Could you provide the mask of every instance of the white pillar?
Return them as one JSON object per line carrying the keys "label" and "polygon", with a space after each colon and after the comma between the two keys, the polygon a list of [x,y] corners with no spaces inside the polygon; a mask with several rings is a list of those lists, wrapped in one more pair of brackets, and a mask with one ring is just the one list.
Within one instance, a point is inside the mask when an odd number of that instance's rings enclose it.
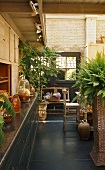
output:
{"label": "white pillar", "polygon": [[86,15],[86,46],[85,53],[84,51],[87,61],[88,59],[88,44],[92,43],[96,43],[96,23],[97,15]]}

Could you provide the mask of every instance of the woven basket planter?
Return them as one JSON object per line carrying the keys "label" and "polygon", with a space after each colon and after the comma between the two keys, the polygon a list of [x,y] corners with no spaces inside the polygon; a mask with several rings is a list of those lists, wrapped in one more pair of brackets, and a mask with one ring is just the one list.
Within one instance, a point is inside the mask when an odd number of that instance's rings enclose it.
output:
{"label": "woven basket planter", "polygon": [[94,162],[96,166],[105,166],[105,104],[103,107],[102,100],[101,101],[100,97],[95,97],[95,100],[93,104],[93,120],[94,136],[94,144],[91,152],[90,155],[93,160],[93,162]]}

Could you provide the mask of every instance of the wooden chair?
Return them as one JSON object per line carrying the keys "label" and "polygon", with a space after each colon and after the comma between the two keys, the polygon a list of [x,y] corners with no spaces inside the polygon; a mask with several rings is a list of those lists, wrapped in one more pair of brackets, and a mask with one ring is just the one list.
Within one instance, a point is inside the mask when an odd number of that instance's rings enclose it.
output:
{"label": "wooden chair", "polygon": [[79,103],[76,103],[66,102],[66,97],[67,91],[66,87],[64,90],[63,88],[62,94],[63,92],[64,100],[64,110],[63,125],[64,131],[66,131],[66,125],[69,124],[75,124],[77,126],[79,122],[79,117],[80,107]]}

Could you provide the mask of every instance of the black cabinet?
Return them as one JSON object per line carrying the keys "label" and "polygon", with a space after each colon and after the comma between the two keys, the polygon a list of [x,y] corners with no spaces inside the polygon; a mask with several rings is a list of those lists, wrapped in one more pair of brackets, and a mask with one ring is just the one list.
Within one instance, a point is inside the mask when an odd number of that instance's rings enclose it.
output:
{"label": "black cabinet", "polygon": [[[37,110],[37,103],[38,99],[37,98],[30,104],[29,105],[25,111],[25,103],[23,109],[21,111],[20,115],[18,115],[19,120],[23,119],[20,125],[18,130],[17,130],[15,135],[12,141],[10,141],[14,143],[13,144],[12,143],[9,149],[8,147],[8,152],[4,154],[4,158],[2,158],[1,164],[2,170],[27,170],[28,168],[29,163],[32,150],[35,138],[35,136],[37,128],[38,123]],[[25,113],[26,111],[26,115]]]}

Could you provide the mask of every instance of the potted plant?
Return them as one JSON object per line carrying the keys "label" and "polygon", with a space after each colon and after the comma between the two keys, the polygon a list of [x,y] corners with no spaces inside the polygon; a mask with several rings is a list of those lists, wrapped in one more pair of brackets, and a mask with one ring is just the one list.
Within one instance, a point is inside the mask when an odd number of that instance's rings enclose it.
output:
{"label": "potted plant", "polygon": [[0,116],[0,144],[2,144],[6,141],[5,140],[4,134],[2,129],[5,122],[5,118],[3,113],[1,112],[6,112],[6,115],[9,116],[10,119],[10,116],[15,117],[15,113],[11,102],[9,100],[4,94],[0,94],[0,107],[1,111]]}
{"label": "potted plant", "polygon": [[[48,102],[47,103],[44,99],[44,102],[42,101],[43,99],[41,99],[41,88],[46,86],[50,77],[52,76],[57,77],[59,70],[57,67],[56,57],[60,55],[56,53],[55,49],[49,49],[48,47],[44,47],[42,51],[39,51],[35,46],[31,46],[31,45],[27,43],[24,45],[25,44],[20,44],[19,48],[21,52],[22,55],[20,61],[20,73],[24,75],[25,75],[26,79],[28,79],[29,83],[39,92],[39,104],[41,104],[40,108],[42,109],[42,105],[43,107],[46,102],[46,106]],[[44,113],[43,111],[39,113]]]}
{"label": "potted plant", "polygon": [[81,64],[80,65],[79,72],[77,76],[76,82],[74,86],[75,87],[79,89],[79,99],[80,103],[83,103],[85,101],[86,101],[86,105],[92,105],[93,116],[93,120],[94,138],[94,145],[92,150],[90,154],[94,162],[97,166],[105,166],[105,55],[102,53],[97,52],[96,58],[92,59],[87,62],[86,61]]}

